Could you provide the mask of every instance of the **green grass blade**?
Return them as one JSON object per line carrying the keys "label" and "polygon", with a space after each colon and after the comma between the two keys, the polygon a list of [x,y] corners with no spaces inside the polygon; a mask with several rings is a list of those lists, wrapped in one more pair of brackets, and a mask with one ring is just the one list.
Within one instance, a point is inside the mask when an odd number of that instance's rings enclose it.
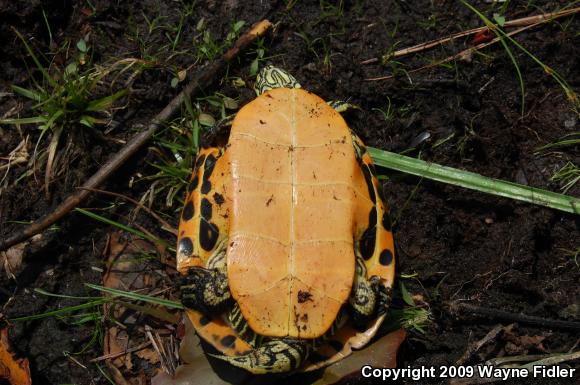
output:
{"label": "green grass blade", "polygon": [[580,214],[580,199],[575,197],[565,195],[483,176],[475,173],[444,166],[374,148],[368,147],[369,152],[375,164],[406,173],[486,193],[531,203],[571,213]]}
{"label": "green grass blade", "polygon": [[152,296],[139,294],[133,292],[115,289],[87,283],[85,285],[90,288],[103,292],[110,294],[116,297],[123,297],[128,298],[134,300],[142,301],[154,304],[160,305],[171,308],[180,309],[184,309],[183,305],[179,302],[164,299]]}
{"label": "green grass blade", "polygon": [[163,240],[149,235],[145,233],[105,217],[99,215],[87,210],[80,208],[76,208],[75,211],[79,212],[89,217],[110,225],[112,225],[125,231],[129,232],[142,238],[165,246],[169,246],[168,243]]}
{"label": "green grass blade", "polygon": [[27,51],[32,58],[35,63],[37,67],[41,72],[44,78],[52,87],[56,87],[57,83],[50,75],[47,70],[40,62],[32,49],[28,44],[28,43],[22,34],[17,30],[14,27],[13,30],[19,38],[23,43]]}
{"label": "green grass blade", "polygon": [[112,300],[108,298],[102,298],[100,299],[84,303],[79,305],[66,307],[64,308],[39,314],[21,317],[13,318],[8,321],[14,322],[21,321],[28,321],[61,315],[79,310],[90,308],[101,305]]}
{"label": "green grass blade", "polygon": [[90,102],[85,110],[86,111],[102,111],[108,108],[118,99],[123,96],[127,94],[127,90],[125,89],[117,92],[113,94]]}
{"label": "green grass blade", "polygon": [[25,97],[33,100],[37,102],[39,102],[43,99],[43,95],[39,92],[31,90],[21,87],[15,85],[11,85],[11,87],[14,91],[15,92]]}
{"label": "green grass blade", "polygon": [[29,124],[42,123],[46,123],[47,121],[46,117],[40,116],[34,116],[36,117],[20,118],[0,119],[0,124]]}
{"label": "green grass blade", "polygon": [[[506,35],[490,20],[477,9],[465,0],[459,0],[473,12],[485,23],[489,30],[493,32],[499,39],[500,43],[501,43],[513,64],[515,68],[517,74],[520,87],[521,97],[521,112],[522,116],[524,115],[525,91],[524,81],[519,64],[515,56],[508,45],[505,40]],[[509,40],[513,42],[513,38]]]}

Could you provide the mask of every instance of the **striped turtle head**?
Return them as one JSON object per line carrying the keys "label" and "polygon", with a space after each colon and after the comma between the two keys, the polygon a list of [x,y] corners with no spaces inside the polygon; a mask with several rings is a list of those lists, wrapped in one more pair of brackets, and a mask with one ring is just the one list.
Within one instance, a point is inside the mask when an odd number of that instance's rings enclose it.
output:
{"label": "striped turtle head", "polygon": [[301,86],[295,78],[289,72],[273,66],[266,66],[258,73],[254,88],[258,96],[265,92],[265,91],[276,88],[301,88]]}

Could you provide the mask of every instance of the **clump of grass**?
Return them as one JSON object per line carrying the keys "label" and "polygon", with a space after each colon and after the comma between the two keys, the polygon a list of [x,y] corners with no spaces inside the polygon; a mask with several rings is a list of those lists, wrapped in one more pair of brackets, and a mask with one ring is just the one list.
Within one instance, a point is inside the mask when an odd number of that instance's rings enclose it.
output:
{"label": "clump of grass", "polygon": [[201,136],[203,132],[217,127],[230,116],[231,112],[238,109],[237,100],[219,93],[210,96],[198,98],[193,103],[190,99],[185,101],[182,116],[168,124],[166,128],[155,135],[154,140],[158,147],[157,160],[150,164],[158,171],[154,174],[143,177],[140,181],[145,181],[151,185],[149,193],[153,197],[159,194],[165,194],[165,207],[172,207],[176,197],[180,197],[187,186],[192,170],[192,166],[200,146]]}
{"label": "clump of grass", "polygon": [[[35,102],[32,106],[33,116],[23,118],[1,119],[0,124],[20,125],[25,124],[35,124],[40,131],[39,137],[36,143],[33,157],[34,161],[41,158],[38,154],[38,149],[46,136],[50,137],[49,142],[44,149],[46,153],[45,179],[44,184],[47,195],[53,171],[56,166],[55,161],[60,139],[63,133],[68,130],[73,132],[83,126],[92,130],[98,125],[106,124],[109,120],[110,110],[115,102],[128,92],[124,89],[103,97],[96,97],[101,80],[111,71],[90,65],[89,47],[84,39],[80,39],[76,45],[78,56],[63,69],[52,63],[48,68],[44,66],[26,40],[18,31],[14,30],[34,62],[37,70],[42,74],[40,82],[31,76],[33,85],[28,88],[12,85],[14,92]],[[62,154],[61,158],[66,158],[66,154]]]}
{"label": "clump of grass", "polygon": [[572,162],[567,162],[564,166],[559,169],[550,179],[550,181],[560,183],[561,187],[561,191],[565,194],[580,180],[580,167]]}
{"label": "clump of grass", "polygon": [[397,318],[401,326],[402,327],[408,330],[414,330],[424,334],[426,333],[426,329],[433,321],[431,312],[426,303],[417,303],[404,284],[403,280],[399,280],[399,285],[401,296],[406,306],[401,310],[396,309],[392,310],[395,318]]}

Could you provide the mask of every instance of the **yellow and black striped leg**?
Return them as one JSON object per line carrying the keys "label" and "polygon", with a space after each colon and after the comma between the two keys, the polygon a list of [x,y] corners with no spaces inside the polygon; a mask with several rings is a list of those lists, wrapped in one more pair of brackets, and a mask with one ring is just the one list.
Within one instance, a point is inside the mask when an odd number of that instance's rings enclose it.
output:
{"label": "yellow and black striped leg", "polygon": [[367,279],[367,270],[363,259],[357,255],[355,277],[352,292],[349,301],[353,311],[352,317],[355,324],[362,325],[375,316],[385,313],[389,304],[389,298],[384,285],[382,285],[379,277],[375,276]]}
{"label": "yellow and black striped leg", "polygon": [[331,101],[328,101],[327,104],[332,108],[336,110],[337,112],[342,113],[352,109],[359,109],[360,111],[360,107],[356,105],[352,104],[347,100],[335,100]]}
{"label": "yellow and black striped leg", "polygon": [[219,270],[215,269],[207,269],[199,267],[193,267],[188,270],[184,283],[181,287],[181,300],[184,306],[201,312],[205,314],[215,314],[224,310],[226,305],[231,300],[231,295],[229,290],[227,276]]}
{"label": "yellow and black striped leg", "polygon": [[253,331],[249,326],[242,313],[238,303],[234,303],[234,304],[228,314],[228,320],[230,324],[235,330],[240,337],[254,348],[259,345],[262,341],[262,337]]}
{"label": "yellow and black striped leg", "polygon": [[198,267],[189,268],[181,286],[181,299],[184,306],[201,312],[205,314],[215,314],[224,310],[231,300],[231,294],[229,288],[226,272],[225,255],[225,250],[219,250],[208,262],[208,268]]}
{"label": "yellow and black striped leg", "polygon": [[311,346],[307,341],[291,339],[276,339],[264,343],[257,348],[245,354],[237,356],[231,356],[213,355],[215,357],[230,363],[235,366],[246,370],[254,374],[282,373],[292,371],[299,368],[309,355]]}

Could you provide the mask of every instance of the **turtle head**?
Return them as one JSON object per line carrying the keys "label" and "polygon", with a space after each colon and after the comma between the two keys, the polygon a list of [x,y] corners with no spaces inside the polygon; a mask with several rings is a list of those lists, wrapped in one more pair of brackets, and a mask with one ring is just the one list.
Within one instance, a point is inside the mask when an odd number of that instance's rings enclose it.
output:
{"label": "turtle head", "polygon": [[265,91],[276,88],[301,88],[301,86],[295,78],[289,72],[273,66],[266,66],[258,73],[254,88],[258,96],[265,92]]}

